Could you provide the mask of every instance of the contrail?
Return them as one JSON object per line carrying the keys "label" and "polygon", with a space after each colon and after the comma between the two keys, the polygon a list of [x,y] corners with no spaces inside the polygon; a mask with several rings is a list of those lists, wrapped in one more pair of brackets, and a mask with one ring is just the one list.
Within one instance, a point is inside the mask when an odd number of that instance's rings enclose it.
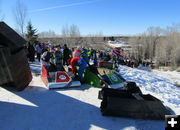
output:
{"label": "contrail", "polygon": [[87,4],[97,2],[95,1],[99,1],[97,0],[93,1],[89,1],[76,3],[69,4],[57,6],[49,7],[47,8],[37,9],[29,11],[31,13],[45,11],[59,8],[62,8],[74,6]]}

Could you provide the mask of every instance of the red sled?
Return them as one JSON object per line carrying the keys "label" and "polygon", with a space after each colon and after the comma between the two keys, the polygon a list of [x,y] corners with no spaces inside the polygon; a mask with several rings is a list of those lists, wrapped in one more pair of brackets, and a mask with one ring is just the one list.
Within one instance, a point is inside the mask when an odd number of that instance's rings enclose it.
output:
{"label": "red sled", "polygon": [[80,81],[71,80],[73,79],[68,75],[69,74],[63,71],[52,72],[48,72],[50,73],[48,74],[46,69],[45,66],[42,66],[42,80],[46,86],[50,89],[55,88],[63,88],[74,87],[81,86],[81,85]]}

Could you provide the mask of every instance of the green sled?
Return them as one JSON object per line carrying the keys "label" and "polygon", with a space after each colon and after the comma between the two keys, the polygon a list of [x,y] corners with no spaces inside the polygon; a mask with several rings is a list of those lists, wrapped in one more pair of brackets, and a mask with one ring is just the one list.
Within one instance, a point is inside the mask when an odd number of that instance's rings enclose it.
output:
{"label": "green sled", "polygon": [[85,83],[92,85],[99,88],[102,88],[101,83],[102,80],[98,77],[99,76],[87,69],[85,69],[84,75]]}

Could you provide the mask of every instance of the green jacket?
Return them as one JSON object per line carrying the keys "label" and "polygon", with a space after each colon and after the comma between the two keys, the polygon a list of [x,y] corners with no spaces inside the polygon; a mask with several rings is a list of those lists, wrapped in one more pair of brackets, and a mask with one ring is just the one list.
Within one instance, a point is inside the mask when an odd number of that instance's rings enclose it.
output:
{"label": "green jacket", "polygon": [[56,51],[55,54],[55,63],[58,64],[62,64],[63,56],[62,52],[58,51]]}

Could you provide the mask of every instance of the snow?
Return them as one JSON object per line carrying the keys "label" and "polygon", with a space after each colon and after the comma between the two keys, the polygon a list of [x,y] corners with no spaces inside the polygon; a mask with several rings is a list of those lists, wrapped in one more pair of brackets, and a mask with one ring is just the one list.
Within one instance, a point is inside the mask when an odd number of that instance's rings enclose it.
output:
{"label": "snow", "polygon": [[151,71],[153,69],[149,66],[147,66],[147,67],[142,65],[141,63],[137,68],[143,70],[147,71]]}
{"label": "snow", "polygon": [[162,101],[164,105],[168,107],[173,110],[176,115],[180,114],[180,88],[179,88],[174,85],[174,81],[167,78],[158,75],[147,71],[141,70],[135,68],[131,68],[124,66],[119,66],[120,73],[126,80],[130,81],[134,81],[140,88],[144,94],[150,94],[156,97]]}
{"label": "snow", "polygon": [[108,43],[109,45],[114,47],[117,48],[122,47],[127,48],[125,47],[129,47],[131,46],[126,43],[122,41],[108,41]]}
{"label": "snow", "polygon": [[160,76],[165,77],[172,81],[172,82],[176,83],[180,85],[180,72],[174,71],[167,71],[159,70],[155,69],[154,71],[153,69],[153,73],[154,73]]}
{"label": "snow", "polygon": [[[79,130],[84,130],[88,129],[93,130],[101,130],[105,129],[118,130],[136,130],[141,129],[152,130],[161,130],[165,129],[165,121],[149,120],[144,120],[127,118],[113,117],[108,117],[102,116],[100,110],[100,106],[101,100],[98,99],[98,92],[101,88],[97,88],[87,85],[82,85],[81,87],[68,89],[58,89],[48,90],[41,80],[40,75],[41,71],[40,64],[37,62],[30,64],[31,70],[33,74],[33,80],[25,90],[20,92],[1,87],[0,88],[0,129],[3,130],[18,129],[16,130],[26,129],[30,129],[34,130],[38,129],[61,130],[59,129],[72,130],[72,129]],[[119,66],[120,73],[126,80],[135,81],[137,84],[145,94],[149,93],[161,100],[165,106],[168,106],[176,114],[180,114],[180,89],[174,86],[174,82],[166,78],[147,71],[137,69],[133,69],[125,66]]]}

